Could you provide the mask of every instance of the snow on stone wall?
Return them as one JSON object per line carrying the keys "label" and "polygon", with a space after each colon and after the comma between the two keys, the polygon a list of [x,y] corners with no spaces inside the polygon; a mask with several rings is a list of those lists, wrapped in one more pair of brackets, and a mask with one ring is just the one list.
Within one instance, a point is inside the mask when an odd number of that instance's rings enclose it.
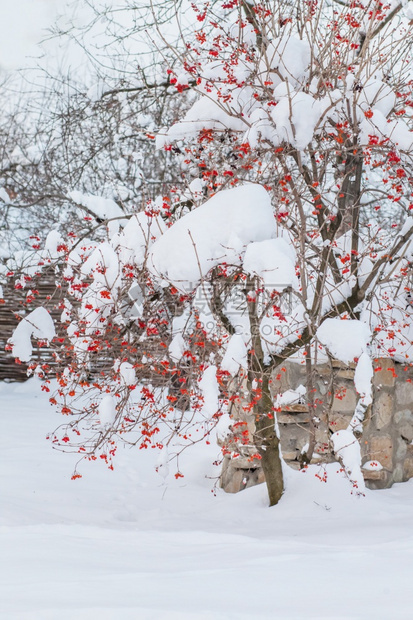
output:
{"label": "snow on stone wall", "polygon": [[[368,407],[363,425],[363,433],[358,437],[361,453],[362,471],[367,487],[374,489],[391,487],[393,483],[405,481],[413,477],[413,367],[395,362],[387,358],[374,360],[373,391],[373,404]],[[332,366],[325,364],[317,365],[315,382],[316,390],[315,398],[323,402],[317,406],[316,413],[320,420],[316,433],[316,445],[312,463],[323,463],[335,461],[330,439],[333,433],[348,429],[359,396],[354,386],[355,363],[347,365],[341,362],[333,362]],[[274,371],[272,382],[274,402],[279,404],[281,409],[277,414],[283,458],[289,466],[298,469],[300,455],[309,440],[310,416],[307,408],[300,396],[299,386],[305,384],[305,366],[288,361]],[[235,492],[264,480],[259,461],[251,461],[248,447],[240,447],[235,442],[231,446],[232,455],[225,456],[221,480],[222,487],[229,492]],[[235,403],[231,413],[235,419],[246,421],[251,435],[254,431],[254,423],[243,411],[243,395],[240,391],[240,400]],[[297,390],[297,400],[283,404],[283,399],[276,399],[276,394],[284,394],[288,390]]]}

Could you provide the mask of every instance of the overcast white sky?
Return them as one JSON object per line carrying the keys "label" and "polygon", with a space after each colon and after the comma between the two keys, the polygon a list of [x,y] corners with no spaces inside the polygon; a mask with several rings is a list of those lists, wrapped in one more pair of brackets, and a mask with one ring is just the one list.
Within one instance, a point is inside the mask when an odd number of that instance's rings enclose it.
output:
{"label": "overcast white sky", "polygon": [[[53,26],[58,18],[61,26],[66,26],[68,22],[73,22],[78,25],[85,25],[90,23],[93,13],[81,0],[0,0],[0,70],[12,71],[20,68],[37,66],[38,59],[42,57],[41,66],[50,68],[58,66],[70,67],[76,70],[86,71],[85,55],[80,47],[67,39],[49,41],[40,48],[39,44],[50,36],[47,29]],[[86,43],[89,47],[102,45],[101,36],[106,44],[103,24],[101,32],[97,24]],[[143,50],[147,51],[145,43],[138,37],[133,40],[128,41],[129,52],[141,54]],[[172,19],[169,34],[174,38],[178,32]],[[113,0],[113,5],[122,4],[122,0]],[[123,15],[119,14],[116,18],[121,22]],[[126,23],[130,17],[125,15]],[[141,56],[139,63],[143,61]]]}
{"label": "overcast white sky", "polygon": [[[64,20],[74,16],[75,8],[79,4],[74,0],[0,0],[0,69],[12,70],[35,64],[35,59],[42,55],[42,50],[39,46],[40,42],[49,36],[47,29],[51,27],[59,16]],[[58,42],[47,43],[47,53],[51,56],[57,55]],[[79,11],[75,12],[79,15]]]}
{"label": "overcast white sky", "polygon": [[5,69],[16,69],[27,63],[26,56],[39,55],[40,51],[36,45],[45,35],[45,29],[52,24],[59,8],[66,4],[65,0],[0,0],[0,66]]}

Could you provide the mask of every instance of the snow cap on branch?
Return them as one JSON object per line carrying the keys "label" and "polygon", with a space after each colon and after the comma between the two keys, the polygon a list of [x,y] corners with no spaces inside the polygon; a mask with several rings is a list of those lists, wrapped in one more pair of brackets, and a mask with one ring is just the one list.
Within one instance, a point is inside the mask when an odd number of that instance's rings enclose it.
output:
{"label": "snow cap on branch", "polygon": [[355,358],[359,358],[363,352],[367,350],[367,347],[371,339],[371,333],[369,327],[364,323],[358,320],[326,319],[317,330],[317,337],[322,344],[329,350],[333,357],[345,363],[353,362]]}
{"label": "snow cap on branch", "polygon": [[158,239],[151,248],[148,260],[148,267],[154,275],[162,278],[180,289],[194,288],[199,281],[213,268],[223,263],[240,264],[242,254],[249,243],[268,239],[276,236],[276,226],[269,195],[262,186],[255,184],[246,184],[239,187],[219,192],[205,203],[179,220]]}
{"label": "snow cap on branch", "polygon": [[241,334],[234,334],[231,338],[228,344],[227,349],[221,363],[221,369],[229,372],[233,377],[237,374],[240,368],[247,369],[248,365],[247,360],[247,349]]}
{"label": "snow cap on branch", "polygon": [[249,244],[245,254],[243,266],[245,272],[251,275],[259,275],[263,280],[267,290],[281,292],[288,287],[292,287],[298,290],[298,279],[295,273],[295,269],[296,255],[293,247],[281,238],[276,238]]}
{"label": "snow cap on branch", "polygon": [[28,362],[31,358],[33,349],[31,341],[32,336],[38,339],[50,341],[56,336],[53,320],[47,310],[43,307],[39,307],[25,317],[18,325],[8,343],[12,346],[12,351],[14,356],[24,362]]}

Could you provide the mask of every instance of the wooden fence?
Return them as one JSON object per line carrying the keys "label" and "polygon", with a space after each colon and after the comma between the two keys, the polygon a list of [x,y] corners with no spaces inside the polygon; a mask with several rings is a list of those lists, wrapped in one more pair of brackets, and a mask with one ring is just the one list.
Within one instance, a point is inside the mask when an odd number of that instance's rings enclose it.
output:
{"label": "wooden fence", "polygon": [[[19,317],[23,317],[37,307],[45,304],[54,319],[58,319],[61,313],[59,304],[64,295],[62,291],[56,287],[55,279],[51,273],[43,273],[41,277],[35,279],[22,289],[15,289],[14,280],[2,285],[4,298],[0,303],[0,380],[13,381],[23,381],[27,379],[27,371],[28,365],[24,363],[17,363],[11,353],[5,349],[8,340],[19,322]],[[53,361],[50,350],[45,347],[34,352],[34,359],[40,359],[49,363]],[[37,291],[32,302],[26,304],[26,300],[30,290]]]}

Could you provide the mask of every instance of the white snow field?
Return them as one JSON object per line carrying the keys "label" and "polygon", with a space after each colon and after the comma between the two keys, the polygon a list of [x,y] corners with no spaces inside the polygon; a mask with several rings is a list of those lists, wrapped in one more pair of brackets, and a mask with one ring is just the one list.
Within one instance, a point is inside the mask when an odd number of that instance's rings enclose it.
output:
{"label": "white snow field", "polygon": [[304,473],[288,471],[286,492],[278,507],[267,509],[264,485],[233,495],[210,492],[215,481],[204,476],[217,476],[218,468],[211,465],[218,451],[214,444],[189,450],[179,465],[186,477],[175,480],[173,466],[165,484],[154,468],[158,454],[121,448],[112,473],[101,463],[89,463],[81,469],[82,479],[70,480],[75,457],[53,451],[44,438],[61,420],[48,403],[48,394],[40,392],[37,380],[33,379],[24,384],[0,384],[1,447],[0,490],[1,503],[0,526],[0,619],[5,620],[158,620],[375,619],[413,619],[413,480],[386,491],[366,492],[365,498],[352,497],[348,483],[331,465],[326,484],[315,477],[316,469]]}

